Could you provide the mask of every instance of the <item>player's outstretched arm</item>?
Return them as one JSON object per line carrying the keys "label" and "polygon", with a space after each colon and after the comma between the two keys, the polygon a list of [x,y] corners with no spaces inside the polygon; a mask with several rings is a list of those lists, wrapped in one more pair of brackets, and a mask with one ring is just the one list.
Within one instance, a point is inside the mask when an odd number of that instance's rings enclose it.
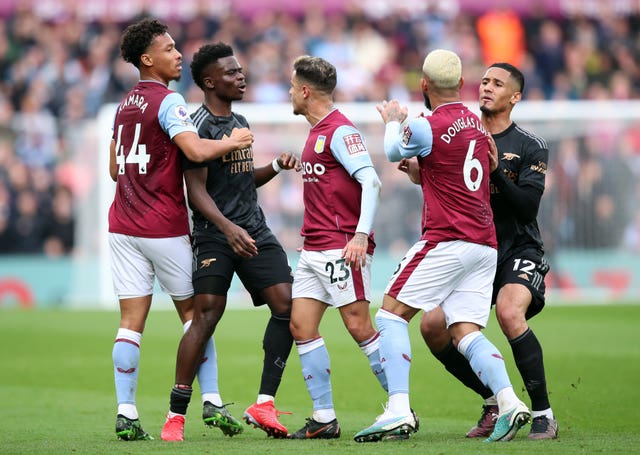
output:
{"label": "player's outstretched arm", "polygon": [[254,176],[254,180],[257,187],[262,186],[273,178],[283,170],[288,170],[295,169],[298,173],[301,169],[300,159],[291,152],[283,152],[271,163],[255,170]]}
{"label": "player's outstretched arm", "polygon": [[234,150],[245,148],[250,146],[253,142],[253,135],[248,128],[234,128],[230,136],[219,140],[205,139],[199,137],[196,133],[189,131],[182,132],[173,137],[173,141],[183,152],[189,160],[198,163],[211,160],[216,159]]}

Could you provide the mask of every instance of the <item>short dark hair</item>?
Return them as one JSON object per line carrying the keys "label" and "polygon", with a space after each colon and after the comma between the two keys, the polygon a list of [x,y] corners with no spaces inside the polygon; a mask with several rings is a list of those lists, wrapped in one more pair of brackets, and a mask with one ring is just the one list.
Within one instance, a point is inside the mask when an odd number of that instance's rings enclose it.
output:
{"label": "short dark hair", "polygon": [[329,62],[319,57],[315,57],[307,55],[304,55],[297,58],[294,62],[294,69],[296,72],[296,76],[311,85],[316,89],[327,94],[332,94],[337,84],[337,75],[336,68]]}
{"label": "short dark hair", "polygon": [[206,44],[200,47],[197,52],[193,55],[193,59],[190,65],[192,78],[195,83],[203,90],[205,89],[203,77],[204,71],[208,65],[217,62],[219,59],[235,55],[234,54],[232,47],[225,43],[220,42],[213,44]]}
{"label": "short dark hair", "polygon": [[525,80],[523,73],[519,69],[513,65],[509,63],[503,62],[498,62],[490,65],[489,68],[495,67],[503,69],[509,72],[511,77],[515,79],[516,83],[519,88],[518,92],[519,90],[522,94],[524,92]]}
{"label": "short dark hair", "polygon": [[138,68],[140,67],[140,61],[141,57],[146,51],[156,36],[163,35],[167,32],[168,26],[155,19],[146,18],[136,23],[129,25],[125,30],[123,34],[120,48],[123,59]]}

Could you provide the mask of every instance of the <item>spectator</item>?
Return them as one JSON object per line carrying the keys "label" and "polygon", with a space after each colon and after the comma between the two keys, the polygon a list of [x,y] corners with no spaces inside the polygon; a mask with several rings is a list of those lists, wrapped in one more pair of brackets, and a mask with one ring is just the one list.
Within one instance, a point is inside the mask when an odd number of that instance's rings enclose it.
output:
{"label": "spectator", "polygon": [[[326,5],[304,1],[292,4],[290,10],[253,14],[238,5],[221,5],[199,13],[194,2],[189,2],[178,16],[171,17],[175,38],[187,57],[205,41],[214,39],[231,43],[246,65],[250,85],[245,100],[256,102],[287,101],[288,71],[284,71],[295,56],[307,53],[326,57],[338,65],[340,78],[335,102],[389,99],[420,101],[418,68],[424,51],[438,47],[455,50],[465,61],[465,79],[478,81],[484,69],[487,23],[504,21],[509,27],[494,27],[490,32],[511,33],[511,38],[491,39],[490,44],[512,45],[506,50],[512,63],[519,63],[529,83],[526,100],[623,100],[640,98],[639,19],[637,6],[623,15],[604,3],[598,18],[572,12],[550,15],[543,5],[510,4],[527,12],[516,15],[502,7],[480,14],[454,2],[439,4],[414,0],[400,4],[371,0],[358,7],[346,3],[342,10],[327,12]],[[5,181],[13,203],[18,192],[8,178],[14,159],[27,164],[26,175],[31,180],[31,167],[68,168],[73,165],[71,147],[81,148],[87,142],[81,134],[86,120],[93,121],[102,103],[117,102],[137,81],[136,71],[118,58],[117,38],[123,25],[143,12],[144,2],[128,2],[126,6],[103,0],[87,2],[17,2],[3,10],[12,12],[0,20],[0,139],[8,141],[12,162],[0,160],[0,180]],[[553,208],[564,221],[555,245],[583,246],[584,237],[567,238],[575,213]],[[298,208],[273,215],[283,231],[295,232],[288,224],[298,224],[301,212]],[[199,92],[186,73],[176,87],[190,101],[199,100]],[[560,198],[567,187],[576,192],[577,179],[559,173],[556,183]],[[635,168],[639,146],[635,144],[633,153],[624,156],[629,168]],[[464,84],[462,99],[475,99],[474,84]],[[576,132],[574,137],[563,136],[559,141],[580,141],[591,133]],[[638,210],[635,206],[625,221],[617,215],[613,224],[628,223]],[[613,184],[609,173],[603,177],[602,186]],[[280,235],[284,245],[294,245],[296,241]],[[162,4],[153,13],[170,14]],[[615,196],[617,210],[624,208]],[[75,3],[78,11],[67,10]]]}

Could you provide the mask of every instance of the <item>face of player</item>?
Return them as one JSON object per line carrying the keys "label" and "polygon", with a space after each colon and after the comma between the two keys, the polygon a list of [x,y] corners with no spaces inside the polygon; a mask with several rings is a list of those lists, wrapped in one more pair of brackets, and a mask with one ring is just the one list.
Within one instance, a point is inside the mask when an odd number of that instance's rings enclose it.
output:
{"label": "face of player", "polygon": [[182,54],[175,48],[175,42],[167,32],[165,34],[156,36],[142,58],[142,63],[148,66],[151,73],[167,84],[171,81],[180,79],[182,68]]}
{"label": "face of player", "polygon": [[517,89],[515,85],[515,81],[510,77],[510,73],[506,69],[495,67],[491,67],[485,73],[481,81],[479,89],[479,96],[480,110],[485,114],[494,115],[503,112],[509,112],[515,104],[520,100],[521,94]]}
{"label": "face of player", "polygon": [[304,97],[303,88],[303,84],[297,79],[295,69],[292,74],[291,81],[291,86],[289,92],[293,109],[293,113],[296,115],[304,115],[303,105]]}
{"label": "face of player", "polygon": [[238,100],[242,100],[246,90],[246,79],[243,70],[235,56],[229,56],[220,59],[216,62],[206,68],[204,75],[204,81],[206,86],[212,90],[218,98],[224,101],[230,102]]}

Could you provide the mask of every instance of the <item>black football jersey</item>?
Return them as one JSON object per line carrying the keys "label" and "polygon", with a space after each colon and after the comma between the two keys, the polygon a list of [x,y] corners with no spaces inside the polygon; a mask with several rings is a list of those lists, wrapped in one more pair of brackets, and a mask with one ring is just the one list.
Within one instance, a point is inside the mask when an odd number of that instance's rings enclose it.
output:
{"label": "black football jersey", "polygon": [[[245,229],[257,242],[270,234],[263,211],[258,204],[258,199],[254,176],[254,166],[252,145],[246,148],[234,150],[217,159],[201,163],[192,162],[183,156],[183,171],[200,167],[207,167],[208,174],[206,184],[207,191],[225,217],[235,224]],[[199,137],[218,140],[230,135],[233,128],[250,127],[244,116],[233,112],[231,116],[215,116],[202,104],[191,116],[198,131]],[[190,207],[193,212],[193,237],[209,238],[226,242],[225,236],[212,222],[208,220],[189,202]]]}
{"label": "black football jersey", "polygon": [[497,146],[499,157],[499,168],[491,174],[491,201],[498,243],[498,264],[513,254],[525,249],[533,249],[544,255],[543,244],[536,218],[544,189],[548,158],[548,148],[546,142],[538,136],[512,123],[506,130],[493,136]]}

